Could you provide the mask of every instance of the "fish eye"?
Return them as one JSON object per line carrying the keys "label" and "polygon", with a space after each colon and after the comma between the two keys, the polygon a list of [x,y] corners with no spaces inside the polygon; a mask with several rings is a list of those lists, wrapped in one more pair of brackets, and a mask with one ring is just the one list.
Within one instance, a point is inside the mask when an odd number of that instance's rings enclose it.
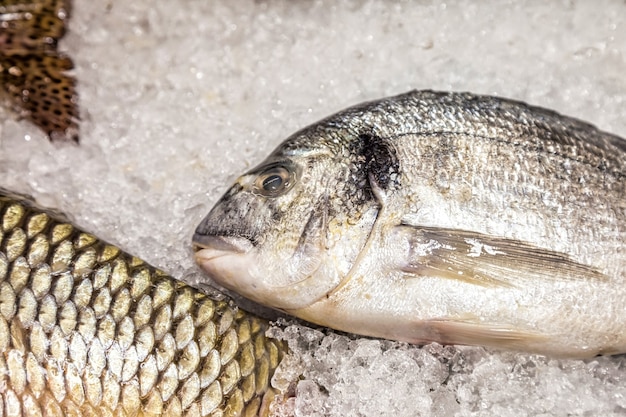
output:
{"label": "fish eye", "polygon": [[269,197],[275,197],[280,195],[290,189],[294,182],[294,178],[293,171],[283,165],[272,165],[260,173],[256,179],[254,188],[257,193]]}
{"label": "fish eye", "polygon": [[262,183],[262,188],[267,192],[275,192],[280,189],[283,185],[283,177],[277,174],[271,174],[264,179]]}

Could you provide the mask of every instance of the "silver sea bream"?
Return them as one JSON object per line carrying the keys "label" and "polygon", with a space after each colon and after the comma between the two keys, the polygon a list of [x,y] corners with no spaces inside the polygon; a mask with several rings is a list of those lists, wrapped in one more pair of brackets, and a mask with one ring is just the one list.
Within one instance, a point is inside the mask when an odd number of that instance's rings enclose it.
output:
{"label": "silver sea bream", "polygon": [[420,343],[473,344],[563,356],[579,357],[626,352],[626,142],[589,124],[516,101],[464,93],[414,92],[358,105],[327,118],[287,138],[266,160],[239,178],[197,228],[194,239],[197,261],[217,283],[250,299],[317,324],[359,334]]}

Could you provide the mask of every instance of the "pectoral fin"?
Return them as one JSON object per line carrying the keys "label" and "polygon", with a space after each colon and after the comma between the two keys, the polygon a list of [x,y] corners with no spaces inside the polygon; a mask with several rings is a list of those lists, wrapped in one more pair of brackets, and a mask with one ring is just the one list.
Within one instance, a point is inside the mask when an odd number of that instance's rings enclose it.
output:
{"label": "pectoral fin", "polygon": [[592,267],[574,261],[568,255],[539,247],[521,241],[491,236],[465,230],[425,227],[417,227],[404,224],[396,227],[394,234],[404,240],[404,247],[408,249],[404,265],[399,266],[402,271],[419,276],[434,276],[449,279],[453,279],[484,286],[505,286],[514,287],[520,279],[543,280],[604,280],[608,278]]}

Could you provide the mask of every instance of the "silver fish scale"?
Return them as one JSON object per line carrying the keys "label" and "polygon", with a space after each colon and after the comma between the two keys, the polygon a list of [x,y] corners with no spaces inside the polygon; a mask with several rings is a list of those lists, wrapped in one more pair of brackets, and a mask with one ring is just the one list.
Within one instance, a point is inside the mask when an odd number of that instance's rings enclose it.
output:
{"label": "silver fish scale", "polygon": [[139,260],[35,208],[32,204],[4,194],[0,189],[0,416],[100,416],[176,415],[196,416],[265,415],[275,392],[269,385],[269,381],[285,350],[284,344],[264,337],[267,323],[233,307],[226,301],[217,301],[179,282]]}
{"label": "silver fish scale", "polygon": [[[426,91],[413,91],[397,96],[362,104],[349,108],[301,130],[290,137],[280,147],[287,150],[300,151],[318,146],[332,150],[340,161],[348,159],[346,142],[350,142],[360,135],[365,134],[394,139],[410,134],[430,135],[441,134],[464,134],[510,142],[521,149],[544,150],[548,153],[555,153],[573,161],[582,161],[593,166],[600,166],[605,170],[621,178],[626,175],[623,171],[625,154],[626,144],[621,138],[598,130],[588,123],[572,118],[562,116],[550,110],[507,99],[463,93]],[[594,137],[593,141],[586,140],[590,134]],[[311,141],[312,136],[318,141]]]}

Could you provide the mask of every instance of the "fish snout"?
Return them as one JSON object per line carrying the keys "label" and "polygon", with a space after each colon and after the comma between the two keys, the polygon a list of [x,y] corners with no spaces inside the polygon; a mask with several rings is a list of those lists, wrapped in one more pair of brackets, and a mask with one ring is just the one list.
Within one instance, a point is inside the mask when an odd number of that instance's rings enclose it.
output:
{"label": "fish snout", "polygon": [[253,246],[252,242],[247,238],[238,236],[225,236],[207,235],[196,232],[193,236],[192,241],[194,248],[196,252],[214,253],[216,258],[220,254],[247,253]]}

